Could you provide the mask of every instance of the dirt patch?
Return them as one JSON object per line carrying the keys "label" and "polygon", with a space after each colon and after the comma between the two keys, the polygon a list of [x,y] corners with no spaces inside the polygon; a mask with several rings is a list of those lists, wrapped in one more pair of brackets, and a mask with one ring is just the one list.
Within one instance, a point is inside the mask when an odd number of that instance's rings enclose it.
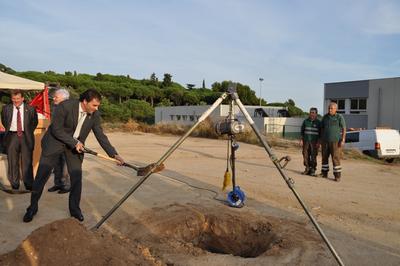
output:
{"label": "dirt patch", "polygon": [[272,217],[262,216],[249,212],[222,206],[206,207],[190,204],[183,205],[173,204],[163,208],[155,208],[148,211],[135,220],[130,216],[118,220],[117,224],[110,224],[111,228],[117,229],[118,233],[111,234],[103,229],[94,232],[90,231],[73,219],[59,220],[36,230],[23,241],[16,250],[4,255],[0,256],[0,265],[199,265],[212,258],[207,264],[213,265],[250,263],[254,265],[296,264],[302,263],[311,264],[324,262],[324,265],[331,264],[332,260],[324,250],[323,244],[315,233],[310,231],[302,224]]}
{"label": "dirt patch", "polygon": [[124,236],[149,248],[153,257],[159,258],[167,264],[184,265],[194,265],[206,263],[212,265],[250,263],[254,265],[296,264],[306,262],[310,264],[323,261],[325,265],[335,263],[317,234],[311,231],[303,224],[250,212],[242,209],[236,209],[225,206],[206,207],[193,204],[172,204],[164,208],[155,208],[145,213],[135,221],[128,225],[122,221],[116,225]]}
{"label": "dirt patch", "polygon": [[64,219],[52,223],[38,229],[33,232],[13,251],[7,254],[0,256],[0,265],[61,265],[158,265],[162,264],[154,258],[147,256],[148,250],[135,243],[131,243],[129,239],[122,238],[104,231],[94,232],[87,229],[74,219]]}

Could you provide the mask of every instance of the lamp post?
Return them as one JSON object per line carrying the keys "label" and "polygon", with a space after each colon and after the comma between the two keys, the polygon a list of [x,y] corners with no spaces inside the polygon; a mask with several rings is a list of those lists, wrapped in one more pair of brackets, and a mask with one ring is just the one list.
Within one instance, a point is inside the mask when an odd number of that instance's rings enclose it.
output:
{"label": "lamp post", "polygon": [[261,107],[261,96],[262,82],[264,79],[263,78],[259,78],[260,84],[260,94],[259,98],[260,96],[259,100],[259,104]]}

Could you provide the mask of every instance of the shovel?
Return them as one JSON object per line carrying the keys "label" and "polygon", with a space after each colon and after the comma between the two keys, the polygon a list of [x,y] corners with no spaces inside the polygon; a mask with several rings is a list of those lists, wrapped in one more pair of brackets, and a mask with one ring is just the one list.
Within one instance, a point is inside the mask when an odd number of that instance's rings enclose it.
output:
{"label": "shovel", "polygon": [[[133,169],[136,171],[138,176],[144,176],[151,171],[154,173],[159,172],[165,169],[165,164],[157,165],[154,163],[148,165],[144,167],[140,167],[126,163],[123,163],[122,166],[125,166]],[[86,147],[84,147],[84,153],[92,154],[93,155],[103,159],[118,163],[119,161],[106,155],[100,154]]]}

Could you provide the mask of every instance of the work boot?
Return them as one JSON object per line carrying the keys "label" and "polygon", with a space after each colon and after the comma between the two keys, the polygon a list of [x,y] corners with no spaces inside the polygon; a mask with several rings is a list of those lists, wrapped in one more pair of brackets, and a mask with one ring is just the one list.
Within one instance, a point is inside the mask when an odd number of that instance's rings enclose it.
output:
{"label": "work boot", "polygon": [[328,176],[327,172],[322,171],[319,176],[323,178],[327,178],[328,177],[327,174]]}
{"label": "work boot", "polygon": [[313,169],[312,169],[309,171],[309,175],[315,177],[317,176],[315,172],[317,170]]}
{"label": "work boot", "polygon": [[305,168],[305,170],[300,174],[304,175],[308,175],[310,171],[310,169],[309,168]]}
{"label": "work boot", "polygon": [[341,173],[340,172],[338,173],[334,173],[335,179],[336,182],[340,182],[341,177]]}

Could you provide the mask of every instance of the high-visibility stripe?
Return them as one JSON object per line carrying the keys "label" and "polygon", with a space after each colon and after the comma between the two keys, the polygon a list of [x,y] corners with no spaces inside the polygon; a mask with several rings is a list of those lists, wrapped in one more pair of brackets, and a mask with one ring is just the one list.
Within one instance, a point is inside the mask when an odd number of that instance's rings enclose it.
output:
{"label": "high-visibility stripe", "polygon": [[342,169],[333,169],[334,174],[335,173],[339,173],[342,172]]}
{"label": "high-visibility stripe", "polygon": [[318,131],[319,131],[318,128],[310,127],[305,127],[305,130]]}
{"label": "high-visibility stripe", "polygon": [[341,169],[343,167],[340,165],[338,166],[333,166],[333,169]]}
{"label": "high-visibility stripe", "polygon": [[305,131],[304,134],[308,135],[306,134],[311,135],[320,135],[318,134],[320,133],[316,132]]}

